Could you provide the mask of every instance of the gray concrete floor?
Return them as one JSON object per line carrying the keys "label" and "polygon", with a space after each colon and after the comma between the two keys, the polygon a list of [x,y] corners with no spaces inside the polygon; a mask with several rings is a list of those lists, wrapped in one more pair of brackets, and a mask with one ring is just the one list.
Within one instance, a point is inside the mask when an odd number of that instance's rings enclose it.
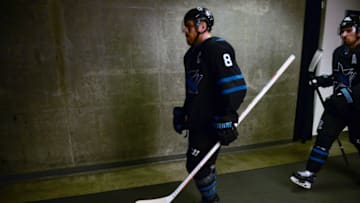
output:
{"label": "gray concrete floor", "polygon": [[[185,168],[185,160],[181,159],[176,161],[157,163],[116,168],[109,170],[100,171],[88,173],[75,174],[58,177],[45,178],[29,181],[20,181],[3,185],[0,185],[0,202],[5,203],[16,203],[65,197],[117,190],[164,183],[176,181],[182,181],[187,175]],[[223,174],[256,169],[286,164],[306,161],[313,142],[309,141],[304,144],[299,142],[275,145],[237,152],[225,153],[220,153],[217,165],[217,170],[219,174]],[[347,154],[356,152],[353,146],[348,142],[347,136],[343,135],[341,140]],[[330,152],[331,156],[342,155],[337,143],[334,143],[333,147]]]}

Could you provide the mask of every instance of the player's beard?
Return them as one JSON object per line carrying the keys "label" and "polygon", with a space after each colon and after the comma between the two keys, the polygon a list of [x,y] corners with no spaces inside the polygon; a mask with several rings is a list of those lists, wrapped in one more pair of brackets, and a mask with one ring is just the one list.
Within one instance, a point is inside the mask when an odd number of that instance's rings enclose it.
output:
{"label": "player's beard", "polygon": [[349,37],[344,37],[343,39],[344,45],[345,43],[348,47],[353,48],[357,47],[355,46],[359,44],[360,44],[360,38],[354,38],[356,39]]}
{"label": "player's beard", "polygon": [[185,34],[186,40],[188,45],[191,46],[195,45],[197,40],[198,40],[200,33],[196,33],[195,35],[193,34]]}
{"label": "player's beard", "polygon": [[195,43],[196,37],[197,36],[193,36],[190,34],[186,34],[186,40],[188,45],[191,46]]}

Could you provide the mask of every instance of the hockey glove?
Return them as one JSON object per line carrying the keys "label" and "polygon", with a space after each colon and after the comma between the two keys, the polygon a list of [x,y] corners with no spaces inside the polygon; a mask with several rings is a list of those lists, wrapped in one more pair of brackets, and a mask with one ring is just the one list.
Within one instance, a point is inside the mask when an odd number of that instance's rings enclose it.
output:
{"label": "hockey glove", "polygon": [[311,77],[310,82],[309,80],[309,85],[312,87],[328,87],[333,85],[333,80],[334,80],[333,76],[329,75],[322,75],[320,76],[315,76]]}
{"label": "hockey glove", "polygon": [[177,133],[182,134],[182,131],[187,129],[186,120],[186,114],[183,108],[184,107],[174,107],[173,112],[173,125],[174,129]]}
{"label": "hockey glove", "polygon": [[233,122],[229,121],[228,122],[216,121],[213,126],[215,128],[217,136],[218,139],[222,146],[223,145],[228,145],[232,142],[237,139],[238,135],[238,133],[235,126]]}

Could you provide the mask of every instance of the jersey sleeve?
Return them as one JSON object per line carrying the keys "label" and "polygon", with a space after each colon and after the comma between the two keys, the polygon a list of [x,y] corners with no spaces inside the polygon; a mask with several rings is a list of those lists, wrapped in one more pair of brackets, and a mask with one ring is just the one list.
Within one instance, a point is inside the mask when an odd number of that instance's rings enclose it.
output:
{"label": "jersey sleeve", "polygon": [[231,45],[221,39],[220,39],[211,46],[210,50],[210,65],[213,71],[214,75],[214,79],[215,85],[217,92],[218,97],[217,116],[223,120],[228,121],[237,122],[238,116],[236,112],[240,106],[246,94],[247,88],[244,76],[241,71],[236,61],[235,52]]}

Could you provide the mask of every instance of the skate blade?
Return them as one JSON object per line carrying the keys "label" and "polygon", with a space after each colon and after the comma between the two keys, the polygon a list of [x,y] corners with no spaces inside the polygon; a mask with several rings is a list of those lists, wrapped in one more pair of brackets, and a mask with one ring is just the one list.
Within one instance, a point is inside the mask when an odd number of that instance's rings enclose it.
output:
{"label": "skate blade", "polygon": [[311,189],[311,183],[307,181],[302,182],[300,181],[299,180],[299,179],[293,176],[291,176],[290,179],[293,183],[303,188],[307,189]]}

